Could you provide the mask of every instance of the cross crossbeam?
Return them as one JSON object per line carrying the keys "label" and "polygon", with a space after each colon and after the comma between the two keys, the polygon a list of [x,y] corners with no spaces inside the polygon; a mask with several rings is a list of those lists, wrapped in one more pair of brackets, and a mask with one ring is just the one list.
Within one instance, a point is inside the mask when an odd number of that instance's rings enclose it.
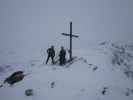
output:
{"label": "cross crossbeam", "polygon": [[[61,35],[70,36],[70,34],[65,33],[61,33],[63,34]],[[72,33],[72,37],[78,38],[80,36],[76,35],[73,35]]]}
{"label": "cross crossbeam", "polygon": [[70,43],[69,56],[70,62],[73,58],[72,57],[72,39],[73,37],[78,38],[79,36],[77,35],[73,35],[72,32],[72,22],[70,22],[70,34],[64,33],[62,33],[62,35],[67,36],[71,37],[70,38]]}

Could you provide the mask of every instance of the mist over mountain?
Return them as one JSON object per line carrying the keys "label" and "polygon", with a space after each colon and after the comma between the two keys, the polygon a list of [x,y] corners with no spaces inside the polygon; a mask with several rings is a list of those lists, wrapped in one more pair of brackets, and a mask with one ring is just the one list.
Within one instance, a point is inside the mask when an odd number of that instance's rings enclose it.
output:
{"label": "mist over mountain", "polygon": [[[3,100],[26,100],[30,99],[35,100],[40,100],[44,99],[49,100],[89,100],[87,99],[96,100],[132,100],[133,96],[133,33],[133,19],[133,1],[131,0],[0,0],[0,98]],[[73,34],[79,35],[79,38],[73,38],[73,55],[75,58],[72,62],[67,64],[63,66],[55,65],[47,64],[47,65],[43,63],[46,61],[47,54],[46,50],[52,45],[55,45],[56,57],[58,57],[60,48],[62,45],[67,50],[67,54],[66,58],[69,58],[68,54],[69,46],[69,37],[66,37],[60,34],[63,33],[70,33],[70,28],[69,24],[72,20],[73,26]],[[19,82],[16,83],[12,86],[3,82],[9,80],[9,76],[14,78],[13,75],[18,78]],[[24,72],[24,75],[20,74],[15,76],[13,73],[17,71]]]}
{"label": "mist over mountain", "polygon": [[78,34],[79,34],[80,38],[79,40],[75,39],[74,38],[74,42],[75,48],[86,47],[86,43],[98,43],[104,41],[104,40],[108,41],[116,41],[127,42],[132,43],[133,31],[132,27],[133,25],[133,19],[132,21],[133,15],[132,11],[133,9],[133,1],[131,0],[81,0],[53,0],[40,0],[36,1],[36,0],[1,0],[0,3],[0,15],[1,13],[0,22],[0,40],[1,50],[2,48],[9,49],[14,49],[32,48],[34,49],[40,47],[40,45],[46,47],[47,49],[48,45],[54,44],[55,46],[64,45],[68,48],[68,44],[66,37],[61,36],[61,32],[69,33],[69,22],[72,21],[73,23],[73,33]]}

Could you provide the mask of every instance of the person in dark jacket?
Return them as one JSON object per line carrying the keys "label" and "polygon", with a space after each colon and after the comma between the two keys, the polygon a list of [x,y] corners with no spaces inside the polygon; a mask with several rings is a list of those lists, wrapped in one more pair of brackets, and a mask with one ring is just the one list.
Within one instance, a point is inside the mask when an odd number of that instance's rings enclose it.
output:
{"label": "person in dark jacket", "polygon": [[65,65],[66,61],[65,55],[66,57],[66,51],[62,45],[61,48],[61,49],[59,53],[59,60],[60,64],[59,62],[60,65]]}
{"label": "person in dark jacket", "polygon": [[52,64],[54,64],[54,60],[55,54],[54,46],[52,45],[51,47],[47,49],[47,54],[48,54],[47,58],[46,63],[47,64],[49,60],[50,57],[52,61]]}

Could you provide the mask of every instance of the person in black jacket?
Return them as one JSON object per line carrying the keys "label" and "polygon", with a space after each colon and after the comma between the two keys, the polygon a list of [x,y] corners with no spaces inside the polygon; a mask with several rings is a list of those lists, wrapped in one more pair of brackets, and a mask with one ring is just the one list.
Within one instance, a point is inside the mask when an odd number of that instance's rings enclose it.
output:
{"label": "person in black jacket", "polygon": [[48,62],[50,57],[52,60],[52,64],[54,64],[54,60],[55,54],[54,46],[52,45],[51,47],[47,49],[48,58],[47,56],[46,65]]}
{"label": "person in black jacket", "polygon": [[65,65],[66,61],[65,55],[66,57],[66,51],[62,45],[61,48],[61,49],[59,53],[59,60],[60,64],[59,62],[60,65]]}

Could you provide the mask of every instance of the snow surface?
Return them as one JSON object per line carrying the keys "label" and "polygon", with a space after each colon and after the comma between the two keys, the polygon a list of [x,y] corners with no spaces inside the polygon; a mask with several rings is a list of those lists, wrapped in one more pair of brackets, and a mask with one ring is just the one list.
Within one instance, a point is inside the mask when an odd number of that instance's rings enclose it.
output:
{"label": "snow surface", "polygon": [[[13,72],[19,70],[24,70],[26,74],[29,74],[23,80],[17,83],[12,86],[8,86],[8,84],[4,84],[4,85],[5,86],[0,88],[0,100],[133,100],[133,79],[126,76],[121,68],[125,66],[113,65],[111,62],[113,51],[115,47],[114,47],[110,44],[106,43],[102,43],[102,44],[95,46],[88,47],[88,49],[84,49],[74,50],[74,55],[78,55],[79,60],[74,63],[69,67],[65,69],[65,66],[52,65],[48,64],[48,65],[43,64],[43,60],[47,59],[46,58],[41,56],[38,56],[42,54],[34,55],[30,61],[30,58],[24,59],[16,59],[10,61],[10,62],[7,66],[6,64],[1,65],[1,70],[3,65],[4,66],[0,73],[0,83],[2,84],[3,80],[7,77]],[[33,96],[26,96],[25,94],[25,90],[27,89],[33,89]],[[133,53],[132,49],[125,49]],[[53,88],[51,87],[51,83],[54,83]],[[105,94],[102,94],[104,90],[106,87]],[[14,55],[13,53],[14,57],[15,58],[15,53]],[[10,63],[15,62],[16,60],[16,63]]]}

